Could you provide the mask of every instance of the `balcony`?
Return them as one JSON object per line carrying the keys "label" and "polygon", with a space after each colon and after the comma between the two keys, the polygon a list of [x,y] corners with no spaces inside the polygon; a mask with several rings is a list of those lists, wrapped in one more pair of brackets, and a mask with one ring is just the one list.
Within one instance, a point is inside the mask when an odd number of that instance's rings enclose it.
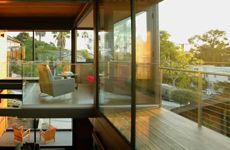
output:
{"label": "balcony", "polygon": [[[229,74],[225,73],[207,72],[169,68],[162,68],[162,77],[161,92],[162,102],[161,107],[154,106],[149,103],[144,105],[140,103],[136,105],[136,124],[135,128],[136,132],[136,149],[161,149],[165,150],[172,149],[188,149],[192,150],[199,149],[205,150],[216,149],[221,149],[225,150],[229,149],[228,145],[230,144],[229,137],[229,105],[230,101],[228,91],[229,87],[228,82],[228,78]],[[129,140],[131,137],[131,126],[130,107],[129,105],[125,105],[120,101],[117,100],[116,103],[109,107],[109,111],[104,111],[108,109],[105,105],[101,106],[108,119],[122,134],[124,138]],[[143,92],[137,89],[136,93],[136,97],[143,102],[147,100],[151,100],[152,96],[150,92]],[[178,78],[173,82],[166,77],[173,77]],[[212,90],[207,90],[207,89],[215,88]]]}
{"label": "balcony", "polygon": [[[178,115],[174,113],[163,108],[147,107],[149,108],[141,108],[137,110],[136,125],[136,133],[137,149],[156,149],[169,150],[173,149],[180,150],[184,149],[195,150],[200,149],[205,150],[209,150],[214,149],[212,150],[220,149],[225,150],[229,149],[230,142],[228,137],[222,135],[208,128],[204,127],[198,127],[196,123],[188,119]],[[129,131],[130,129],[126,126],[128,122],[129,118],[129,112],[122,112],[118,114],[110,114],[108,118],[116,126],[126,134],[125,136],[130,136]]]}

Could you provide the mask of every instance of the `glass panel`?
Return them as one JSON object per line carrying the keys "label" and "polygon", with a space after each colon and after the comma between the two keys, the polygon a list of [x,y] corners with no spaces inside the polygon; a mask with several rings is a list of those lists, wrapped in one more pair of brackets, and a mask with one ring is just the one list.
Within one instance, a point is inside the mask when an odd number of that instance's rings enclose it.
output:
{"label": "glass panel", "polygon": [[130,10],[130,2],[118,1],[114,1],[102,0],[99,6],[99,15],[100,17],[99,26],[99,73],[100,79],[99,83],[100,88],[99,99],[99,106],[100,110],[110,121],[122,134],[130,142],[131,130],[131,66],[131,33]]}
{"label": "glass panel", "polygon": [[53,62],[57,62],[55,61],[62,62],[66,62],[70,63],[71,61],[71,36],[70,31],[35,31],[35,60],[39,62],[47,62],[45,61]]}
{"label": "glass panel", "polygon": [[[9,31],[5,30],[0,32],[1,33],[0,42],[0,52],[0,77],[2,86],[1,89],[1,94],[5,94],[4,95],[9,97],[7,99],[2,99],[2,101],[6,102],[6,107],[20,107],[22,103],[22,86],[23,84],[21,79],[22,79],[23,70],[22,67],[22,63],[28,61],[32,60],[32,56],[33,52],[32,50],[33,44],[32,39],[32,32],[24,31]],[[5,86],[6,88],[8,83],[11,83],[14,88],[13,90],[12,88],[4,89]],[[11,95],[15,97],[13,98],[10,96]],[[11,97],[10,99],[9,96]]]}
{"label": "glass panel", "polygon": [[7,74],[10,74],[8,73],[7,56],[7,33],[5,31],[1,30],[0,31],[0,67],[1,65],[0,70],[0,78],[8,77],[7,76]]}
{"label": "glass panel", "polygon": [[79,62],[93,62],[94,57],[94,53],[93,40],[94,39],[93,34],[93,30],[77,30],[77,44],[76,61]]}
{"label": "glass panel", "polygon": [[[72,119],[70,118],[22,118],[6,116],[0,116],[0,126],[1,124],[0,133],[1,138],[0,141],[0,146],[3,147],[12,147],[16,145],[21,142],[22,138],[17,134],[18,135],[16,141],[14,138],[16,134],[15,128],[16,129],[24,128],[24,134],[23,143],[27,142],[32,143],[36,143],[40,145],[41,146],[47,146],[45,147],[54,146],[66,146],[72,146]],[[65,140],[63,140],[63,137],[65,137]],[[25,135],[29,135],[30,136],[25,136]]]}
{"label": "glass panel", "polygon": [[[39,118],[38,129],[37,136],[40,136],[41,131],[42,132],[44,133],[41,139],[37,139],[37,143],[38,143],[42,146],[53,146],[54,142],[55,142],[55,147],[56,146],[72,146],[72,119],[70,118]],[[52,135],[52,128],[55,128],[56,130],[55,135],[55,141],[54,140],[54,139],[48,140],[45,143],[45,134],[51,133]],[[63,140],[63,137],[65,137],[65,140]],[[51,127],[51,131],[50,129]]]}
{"label": "glass panel", "polygon": [[155,149],[154,145],[153,145],[155,138],[153,140],[154,135],[152,129],[154,125],[152,121],[153,112],[159,107],[160,101],[160,83],[159,60],[158,33],[158,14],[157,5],[152,1],[136,1],[136,149]]}
{"label": "glass panel", "polygon": [[[2,99],[2,102],[6,103],[6,107],[21,107],[23,98],[23,105],[34,105],[38,106],[50,105],[48,106],[57,105],[70,105],[87,104],[92,105],[94,102],[94,94],[95,86],[94,69],[92,61],[86,64],[71,64],[71,42],[70,31],[36,31],[34,41],[35,45],[33,46],[33,32],[15,32],[1,31],[0,43],[2,51],[1,51],[0,59],[1,65],[0,78],[7,78],[11,80],[14,78],[20,78],[12,82],[17,85],[20,80],[20,89],[0,90],[1,94],[17,94],[20,98],[20,100],[16,99]],[[39,79],[40,79],[38,67],[40,65],[44,65],[48,68],[47,80],[39,84]],[[90,37],[92,36],[92,31],[86,31]],[[90,44],[92,44],[92,38],[89,38]],[[93,47],[88,51],[92,51]],[[35,48],[33,52],[33,47]]]}
{"label": "glass panel", "polygon": [[2,31],[1,34],[2,36],[0,37],[1,47],[1,51],[0,62],[2,63],[1,68],[1,72],[0,76],[1,78],[6,77],[14,78],[18,78],[22,76],[22,70],[21,65],[22,61],[28,61],[32,60],[32,32],[23,32],[25,31],[20,32]]}
{"label": "glass panel", "polygon": [[[19,142],[20,144],[22,139],[24,144],[24,142],[26,142],[34,143],[34,137],[34,119],[32,118],[21,118],[9,116],[1,116],[0,118],[1,130],[5,130],[1,135],[0,146],[3,147],[11,147],[16,146]],[[19,132],[22,127],[23,131],[23,135],[19,134]],[[37,139],[39,138],[37,137],[36,137]]]}

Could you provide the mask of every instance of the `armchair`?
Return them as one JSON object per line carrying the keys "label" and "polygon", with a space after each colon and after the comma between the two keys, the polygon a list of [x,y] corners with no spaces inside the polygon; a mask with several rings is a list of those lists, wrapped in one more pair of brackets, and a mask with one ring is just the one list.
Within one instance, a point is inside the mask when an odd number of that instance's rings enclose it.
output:
{"label": "armchair", "polygon": [[65,79],[56,79],[52,74],[50,69],[48,65],[44,64],[40,64],[38,65],[39,77],[39,82],[41,93],[44,93],[56,97],[54,96],[58,96],[69,93],[74,91],[75,87],[75,80],[73,78]]}
{"label": "armchair", "polygon": [[49,141],[53,139],[55,141],[56,128],[50,125],[49,125],[48,129],[44,131],[42,129],[40,132],[40,140],[42,140],[43,139],[45,144]]}
{"label": "armchair", "polygon": [[30,129],[28,129],[24,131],[23,126],[22,126],[18,127],[19,128],[15,127],[13,128],[14,134],[14,144],[16,141],[20,141],[22,144],[27,137],[28,143],[30,140]]}

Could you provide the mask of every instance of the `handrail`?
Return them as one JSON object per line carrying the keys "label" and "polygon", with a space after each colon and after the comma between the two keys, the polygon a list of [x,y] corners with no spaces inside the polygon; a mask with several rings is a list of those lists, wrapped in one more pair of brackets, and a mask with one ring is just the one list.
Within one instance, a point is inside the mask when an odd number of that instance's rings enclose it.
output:
{"label": "handrail", "polygon": [[213,75],[226,76],[230,76],[230,74],[220,73],[210,72],[198,71],[183,69],[176,68],[164,67],[160,67],[160,69],[167,70],[179,71],[184,72],[188,72],[200,74],[208,74]]}
{"label": "handrail", "polygon": [[[197,112],[194,114],[197,114],[197,119],[198,127],[205,126],[217,131],[223,134],[228,135],[229,135],[228,129],[230,128],[228,124],[229,122],[226,118],[230,115],[222,112],[219,112],[215,109],[224,109],[228,111],[227,108],[230,104],[226,103],[223,107],[215,104],[222,102],[229,102],[229,100],[228,95],[223,95],[209,98],[210,101],[206,101],[202,100],[202,95],[203,85],[204,87],[202,80],[203,82],[204,76],[202,75],[208,75],[221,76],[230,77],[230,73],[226,72],[212,72],[200,71],[185,69],[180,68],[160,67],[163,75],[164,71],[168,71],[183,72],[187,74],[189,77],[189,74],[195,75],[197,78],[198,83],[197,88],[198,93],[197,104]],[[189,115],[185,117],[192,119],[193,121],[194,115],[188,111]],[[209,115],[213,116],[210,118],[204,117],[208,115]],[[223,127],[224,129],[215,126],[217,125]],[[206,125],[208,121],[212,123],[207,125]],[[218,117],[215,115],[220,115],[223,117]],[[204,106],[211,106],[210,108]],[[220,121],[215,121],[218,119]],[[216,125],[212,125],[215,124],[217,124]]]}

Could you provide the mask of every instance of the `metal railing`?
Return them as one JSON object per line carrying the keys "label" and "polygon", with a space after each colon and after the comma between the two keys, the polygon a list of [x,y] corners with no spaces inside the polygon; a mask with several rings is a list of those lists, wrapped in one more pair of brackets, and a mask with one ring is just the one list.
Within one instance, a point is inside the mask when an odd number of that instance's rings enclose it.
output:
{"label": "metal railing", "polygon": [[[176,91],[182,90],[185,93],[179,93],[185,97],[189,95],[186,92],[190,91],[194,93],[196,98],[194,103],[189,102],[175,106],[175,108],[171,108],[171,111],[177,112],[177,113],[190,119],[197,122],[199,127],[204,126],[208,127],[227,136],[230,136],[230,94],[228,94],[230,90],[230,74],[229,73],[197,71],[184,69],[161,67],[162,79],[162,103],[177,103],[182,100],[174,98],[181,98],[181,96],[175,96]],[[175,75],[176,81],[173,86],[172,79]],[[184,82],[188,82],[187,86],[182,85],[180,84]],[[167,89],[166,88],[165,84],[167,85]],[[168,90],[166,93],[165,90]],[[164,104],[161,105],[164,107]]]}

